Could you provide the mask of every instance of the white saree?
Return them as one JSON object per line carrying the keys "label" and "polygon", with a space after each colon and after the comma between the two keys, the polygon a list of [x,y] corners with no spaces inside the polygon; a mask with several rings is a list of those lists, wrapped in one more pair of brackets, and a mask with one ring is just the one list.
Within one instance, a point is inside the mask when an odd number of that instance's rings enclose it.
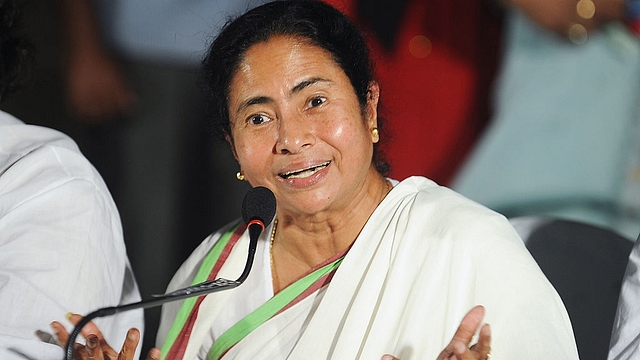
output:
{"label": "white saree", "polygon": [[[220,359],[380,359],[386,352],[403,360],[434,359],[449,342],[464,315],[475,305],[484,305],[486,309],[485,321],[492,326],[492,360],[511,359],[578,359],[569,317],[559,297],[526,249],[515,231],[504,217],[424,178],[412,177],[396,185],[374,212],[328,285],[263,323],[227,351]],[[242,305],[234,292],[264,296],[264,289],[271,289],[269,264],[265,259],[267,235],[263,234],[256,265],[252,274],[254,282],[270,283],[251,287],[246,283],[234,290],[208,295],[200,309],[184,359],[195,359],[208,336],[215,336],[216,320],[239,309],[242,317],[259,305]],[[220,234],[206,240],[183,265],[170,284],[170,290],[189,285],[208,250]],[[234,279],[243,270],[247,246],[236,246],[219,275]],[[163,342],[180,304],[171,304],[164,308],[158,341]],[[239,241],[239,245],[248,238],[246,232]]]}

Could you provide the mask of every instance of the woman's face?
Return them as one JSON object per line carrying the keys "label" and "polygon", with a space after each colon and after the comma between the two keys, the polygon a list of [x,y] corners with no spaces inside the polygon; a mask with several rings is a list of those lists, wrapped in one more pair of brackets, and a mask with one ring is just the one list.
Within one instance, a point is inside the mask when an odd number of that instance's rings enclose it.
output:
{"label": "woman's face", "polygon": [[363,117],[355,92],[346,74],[332,59],[327,51],[297,38],[276,36],[266,42],[257,44],[249,48],[230,84],[229,111],[233,151],[248,181],[254,186],[262,185],[271,189],[276,195],[279,210],[310,214],[347,207],[366,191],[367,180],[377,174],[371,164],[374,138],[370,131],[376,126],[377,113],[378,87],[372,83],[368,103]]}

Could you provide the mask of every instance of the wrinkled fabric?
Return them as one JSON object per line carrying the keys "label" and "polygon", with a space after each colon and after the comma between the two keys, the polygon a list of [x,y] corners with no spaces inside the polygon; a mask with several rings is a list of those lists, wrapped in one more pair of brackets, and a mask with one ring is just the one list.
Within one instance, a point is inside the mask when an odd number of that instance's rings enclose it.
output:
{"label": "wrinkled fabric", "polygon": [[[26,125],[7,113],[0,112],[0,358],[4,360],[21,359],[63,359],[63,349],[54,342],[49,324],[55,320],[67,325],[69,332],[74,328],[65,318],[67,312],[86,314],[99,308],[140,301],[139,292],[128,262],[119,216],[113,200],[100,176],[69,137],[57,131],[39,126]],[[95,320],[109,343],[117,348],[121,345],[130,327],[136,327],[143,331],[143,312],[138,310]]]}
{"label": "wrinkled fabric", "polygon": [[[486,309],[485,321],[492,326],[492,359],[578,359],[577,351],[569,318],[559,296],[529,254],[520,238],[504,217],[424,178],[412,177],[396,185],[373,213],[339,267],[330,284],[261,325],[228,351],[221,359],[378,359],[387,352],[404,360],[419,359],[435,359],[449,342],[464,315],[475,305],[484,305]],[[216,328],[216,320],[224,313],[236,313],[240,319],[248,309],[246,305],[238,304],[239,294],[250,295],[254,288],[244,284],[234,290],[207,295],[211,307],[199,312],[201,332]],[[188,285],[203,258],[223,232],[218,232],[203,242],[176,274],[169,290]],[[250,276],[268,282],[257,287],[271,288],[267,245],[263,245],[260,257],[264,260]],[[233,278],[241,272],[246,258],[246,248],[239,248],[233,270],[224,275]],[[170,306],[163,309],[163,323],[171,323],[175,312]],[[184,359],[202,358],[193,352]],[[166,335],[161,327],[159,341]],[[268,236],[263,234],[261,241],[268,242]],[[202,344],[194,344],[193,349],[199,349]]]}

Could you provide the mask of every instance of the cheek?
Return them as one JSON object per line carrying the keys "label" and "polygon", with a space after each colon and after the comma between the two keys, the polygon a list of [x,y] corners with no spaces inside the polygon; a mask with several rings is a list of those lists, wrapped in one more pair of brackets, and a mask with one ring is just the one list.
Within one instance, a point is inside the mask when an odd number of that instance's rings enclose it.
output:
{"label": "cheek", "polygon": [[241,167],[246,171],[264,166],[267,163],[266,158],[270,155],[270,150],[265,142],[257,139],[251,139],[241,138],[236,140],[236,151],[237,159]]}
{"label": "cheek", "polygon": [[341,143],[354,150],[358,146],[364,146],[371,142],[371,137],[369,132],[363,123],[354,121],[344,121],[334,125],[330,131],[333,139],[335,139]]}
{"label": "cheek", "polygon": [[241,165],[243,165],[253,158],[255,150],[250,146],[249,147],[249,143],[241,141],[240,142],[236,142],[236,153],[239,161]]}
{"label": "cheek", "polygon": [[350,142],[353,146],[357,142],[361,142],[367,131],[361,113],[348,109],[343,108],[341,112],[335,112],[327,117],[332,120],[328,122],[328,126],[324,133],[327,134],[332,138],[342,142]]}
{"label": "cheek", "polygon": [[358,167],[363,166],[368,167],[372,152],[372,142],[368,132],[364,131],[362,127],[358,124],[347,125],[345,124],[334,127],[331,138],[333,142],[331,145],[341,154],[342,166]]}

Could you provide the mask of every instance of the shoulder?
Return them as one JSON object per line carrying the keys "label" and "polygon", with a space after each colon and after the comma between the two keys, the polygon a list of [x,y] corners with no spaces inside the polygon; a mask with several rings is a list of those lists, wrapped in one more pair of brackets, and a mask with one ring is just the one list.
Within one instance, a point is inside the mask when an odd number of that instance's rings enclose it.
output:
{"label": "shoulder", "polygon": [[420,177],[411,177],[398,184],[389,195],[390,200],[385,206],[382,217],[390,217],[378,221],[395,223],[402,241],[398,245],[413,248],[421,248],[430,252],[435,250],[454,253],[459,258],[477,259],[483,257],[490,259],[502,256],[522,258],[529,264],[530,257],[519,235],[504,216],[455,192],[447,187],[439,186],[430,180]]}
{"label": "shoulder", "polygon": [[92,165],[79,150],[75,142],[68,136],[56,130],[40,126],[28,125],[21,122],[8,114],[0,112],[0,171],[2,184],[0,190],[6,192],[20,186],[31,186],[32,194],[35,187],[45,189],[59,185],[72,180],[89,182],[94,185],[96,192],[108,192],[99,174]]}
{"label": "shoulder", "polygon": [[422,177],[410,177],[398,184],[393,190],[396,203],[405,203],[404,209],[409,215],[424,218],[430,226],[437,223],[460,230],[470,227],[506,228],[513,229],[506,218],[502,215],[462,195],[447,187],[441,186],[430,180]]}
{"label": "shoulder", "polygon": [[215,232],[208,236],[203,240],[183,263],[173,277],[166,291],[171,291],[191,285],[203,263],[209,254],[225,235],[231,234],[232,235],[240,231],[237,235],[241,235],[244,229],[239,218],[227,224]]}
{"label": "shoulder", "polygon": [[61,244],[75,253],[86,251],[100,247],[116,253],[121,258],[126,257],[118,211],[105,183],[90,162],[85,158],[71,138],[61,132],[44,127],[24,124],[8,114],[0,112],[0,229],[5,234],[27,227],[29,231],[23,231],[19,233],[21,240],[40,241],[37,236],[42,230],[50,235],[48,240],[59,239]]}

